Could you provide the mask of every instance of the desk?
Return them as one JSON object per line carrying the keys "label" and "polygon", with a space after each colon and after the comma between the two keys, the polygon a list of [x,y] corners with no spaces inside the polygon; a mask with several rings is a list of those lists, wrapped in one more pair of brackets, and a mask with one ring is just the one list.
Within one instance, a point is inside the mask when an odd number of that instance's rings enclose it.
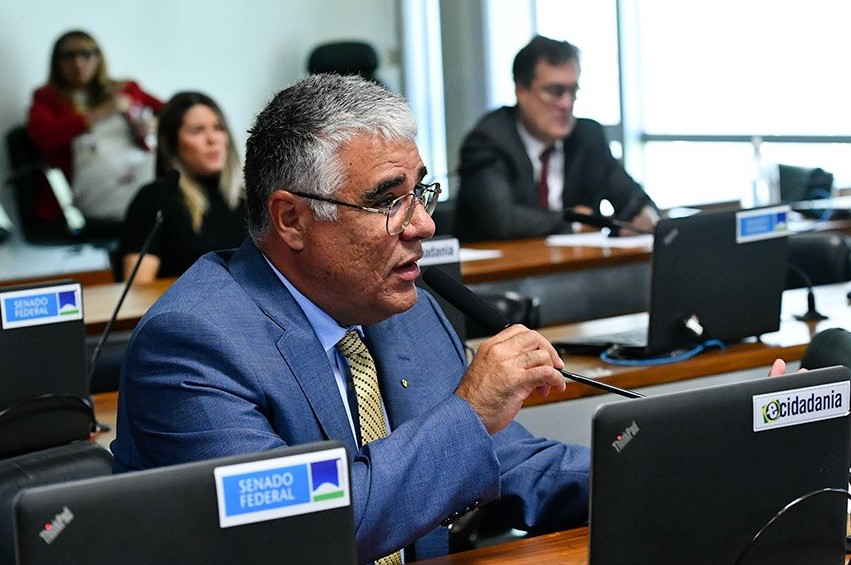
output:
{"label": "desk", "polygon": [[645,248],[565,246],[549,246],[544,238],[526,240],[477,243],[463,246],[468,248],[500,251],[501,255],[496,258],[464,262],[461,266],[462,280],[473,290],[481,294],[515,292],[525,296],[538,297],[541,305],[540,324],[546,326],[645,311],[649,294],[651,251]]}
{"label": "desk", "polygon": [[600,268],[648,262],[651,255],[650,249],[548,246],[545,239],[530,239],[524,240],[476,243],[463,245],[467,248],[500,251],[501,255],[495,258],[464,262],[461,266],[462,279],[467,284],[475,284],[527,277],[574,272]]}
{"label": "desk", "polygon": [[557,563],[561,565],[588,565],[588,528],[578,528],[576,529],[524,539],[436,558],[414,562],[418,565],[536,565]]}
{"label": "desk", "polygon": [[[416,561],[416,565],[534,565],[558,563],[560,565],[588,565],[588,528],[578,528],[570,530],[529,538],[432,559]],[[849,557],[846,555],[845,564],[849,563]]]}
{"label": "desk", "polygon": [[[846,294],[851,288],[851,282],[815,287],[816,307],[830,318],[819,322],[802,322],[794,319],[794,315],[805,312],[807,304],[807,289],[796,289],[783,292],[780,330],[763,336],[760,340],[729,345],[725,350],[711,350],[685,361],[663,365],[634,367],[610,365],[593,356],[565,355],[566,369],[628,389],[768,366],[777,358],[793,361],[800,360],[812,336],[817,332],[830,327],[842,327],[851,329],[851,311]],[[647,325],[647,314],[643,313],[541,329],[541,333],[551,341],[572,337],[632,329]],[[564,392],[552,392],[545,398],[533,393],[524,404],[525,408],[604,393],[598,389],[570,381]]]}
{"label": "desk", "polygon": [[[83,287],[84,320],[87,334],[98,334],[103,331],[111,316],[125,287],[125,282]],[[132,330],[144,314],[175,280],[173,277],[165,279],[158,279],[148,284],[134,285],[130,288],[114,325],[113,329],[117,331],[124,330]]]}
{"label": "desk", "polygon": [[[545,239],[528,239],[515,241],[482,242],[463,246],[471,249],[500,251],[501,255],[496,258],[464,262],[461,266],[462,280],[475,291],[483,294],[513,291],[525,296],[539,297],[541,304],[541,326],[548,326],[647,311],[650,282],[651,250],[644,248],[618,248],[548,246]],[[851,220],[829,221],[799,221],[789,228],[796,232],[821,231],[851,232]]]}
{"label": "desk", "polygon": [[114,279],[107,250],[87,243],[64,245],[36,245],[26,242],[18,233],[0,245],[0,284],[4,285],[55,279],[60,278],[72,278],[84,285],[111,283]]}

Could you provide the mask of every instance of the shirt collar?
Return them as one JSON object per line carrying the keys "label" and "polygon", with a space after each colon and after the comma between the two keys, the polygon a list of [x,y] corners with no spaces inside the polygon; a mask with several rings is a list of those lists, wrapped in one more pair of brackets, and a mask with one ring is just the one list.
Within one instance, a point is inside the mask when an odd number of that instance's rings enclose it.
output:
{"label": "shirt collar", "polygon": [[519,117],[516,121],[516,125],[519,135],[528,154],[538,156],[548,147],[551,145],[556,149],[556,152],[563,147],[563,140],[558,140],[552,144],[546,144],[532,135],[525,127]]}

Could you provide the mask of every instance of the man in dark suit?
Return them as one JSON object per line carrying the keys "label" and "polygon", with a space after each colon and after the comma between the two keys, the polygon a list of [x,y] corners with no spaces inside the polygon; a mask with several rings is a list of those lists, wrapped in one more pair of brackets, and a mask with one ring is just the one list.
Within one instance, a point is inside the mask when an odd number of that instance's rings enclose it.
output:
{"label": "man in dark suit", "polygon": [[[416,124],[402,97],[361,78],[322,74],[309,77],[279,93],[258,116],[247,142],[245,180],[250,238],[239,249],[206,254],[178,279],[141,320],[128,347],[120,387],[116,441],[112,445],[117,471],[141,469],[328,439],[344,441],[350,453],[353,501],[359,562],[369,562],[405,550],[406,562],[447,553],[449,521],[469,508],[499,500],[501,514],[518,528],[545,531],[580,525],[587,519],[589,450],[535,437],[513,420],[528,394],[564,388],[559,355],[541,335],[516,324],[482,343],[468,368],[463,346],[434,299],[416,286],[423,241],[434,234],[433,212],[440,186],[422,184],[427,172],[415,144]],[[350,363],[346,345],[356,334],[369,352]],[[373,396],[365,400],[361,392],[371,377]]]}
{"label": "man in dark suit", "polygon": [[484,116],[463,141],[460,157],[460,179],[455,226],[458,237],[463,241],[518,239],[572,232],[571,222],[565,219],[563,210],[600,215],[600,201],[607,199],[614,208],[616,218],[650,230],[659,216],[654,203],[611,154],[602,126],[594,120],[574,118],[573,109],[579,86],[580,67],[578,49],[569,43],[538,36],[517,53],[513,67],[517,105],[498,109]]}

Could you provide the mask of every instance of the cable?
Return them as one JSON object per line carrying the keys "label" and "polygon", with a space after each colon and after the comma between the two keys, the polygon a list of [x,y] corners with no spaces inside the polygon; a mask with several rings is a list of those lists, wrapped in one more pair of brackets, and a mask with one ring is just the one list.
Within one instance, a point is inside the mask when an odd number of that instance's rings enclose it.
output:
{"label": "cable", "polygon": [[753,537],[736,560],[736,565],[739,565],[747,555],[750,550],[756,543],[762,534],[767,530],[783,515],[789,510],[800,503],[812,497],[820,494],[829,493],[842,494],[846,499],[851,499],[851,494],[848,490],[834,487],[828,487],[807,493],[792,501],[784,507],[771,518]]}
{"label": "cable", "polygon": [[619,348],[616,346],[611,347],[600,354],[600,359],[605,362],[610,364],[628,366],[647,366],[667,364],[682,361],[693,357],[711,347],[716,347],[720,349],[725,349],[725,344],[717,339],[710,339],[691,349],[678,354],[661,357],[655,357],[640,359],[634,359],[622,358],[614,356]]}

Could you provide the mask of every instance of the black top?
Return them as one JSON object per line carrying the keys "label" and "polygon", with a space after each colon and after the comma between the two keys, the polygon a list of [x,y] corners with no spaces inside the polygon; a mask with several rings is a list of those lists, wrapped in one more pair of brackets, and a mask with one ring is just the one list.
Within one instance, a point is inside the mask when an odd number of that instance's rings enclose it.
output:
{"label": "black top", "polygon": [[161,278],[179,276],[193,264],[200,256],[209,251],[238,247],[247,235],[244,199],[233,211],[228,207],[218,188],[219,176],[215,176],[197,179],[207,195],[209,207],[203,218],[200,234],[193,230],[189,213],[182,195],[177,187],[159,180],[142,188],[136,195],[129,208],[121,230],[120,249],[121,255],[139,252],[154,224],[157,211],[163,210],[163,222],[147,253],[157,257],[162,261],[157,276]]}

